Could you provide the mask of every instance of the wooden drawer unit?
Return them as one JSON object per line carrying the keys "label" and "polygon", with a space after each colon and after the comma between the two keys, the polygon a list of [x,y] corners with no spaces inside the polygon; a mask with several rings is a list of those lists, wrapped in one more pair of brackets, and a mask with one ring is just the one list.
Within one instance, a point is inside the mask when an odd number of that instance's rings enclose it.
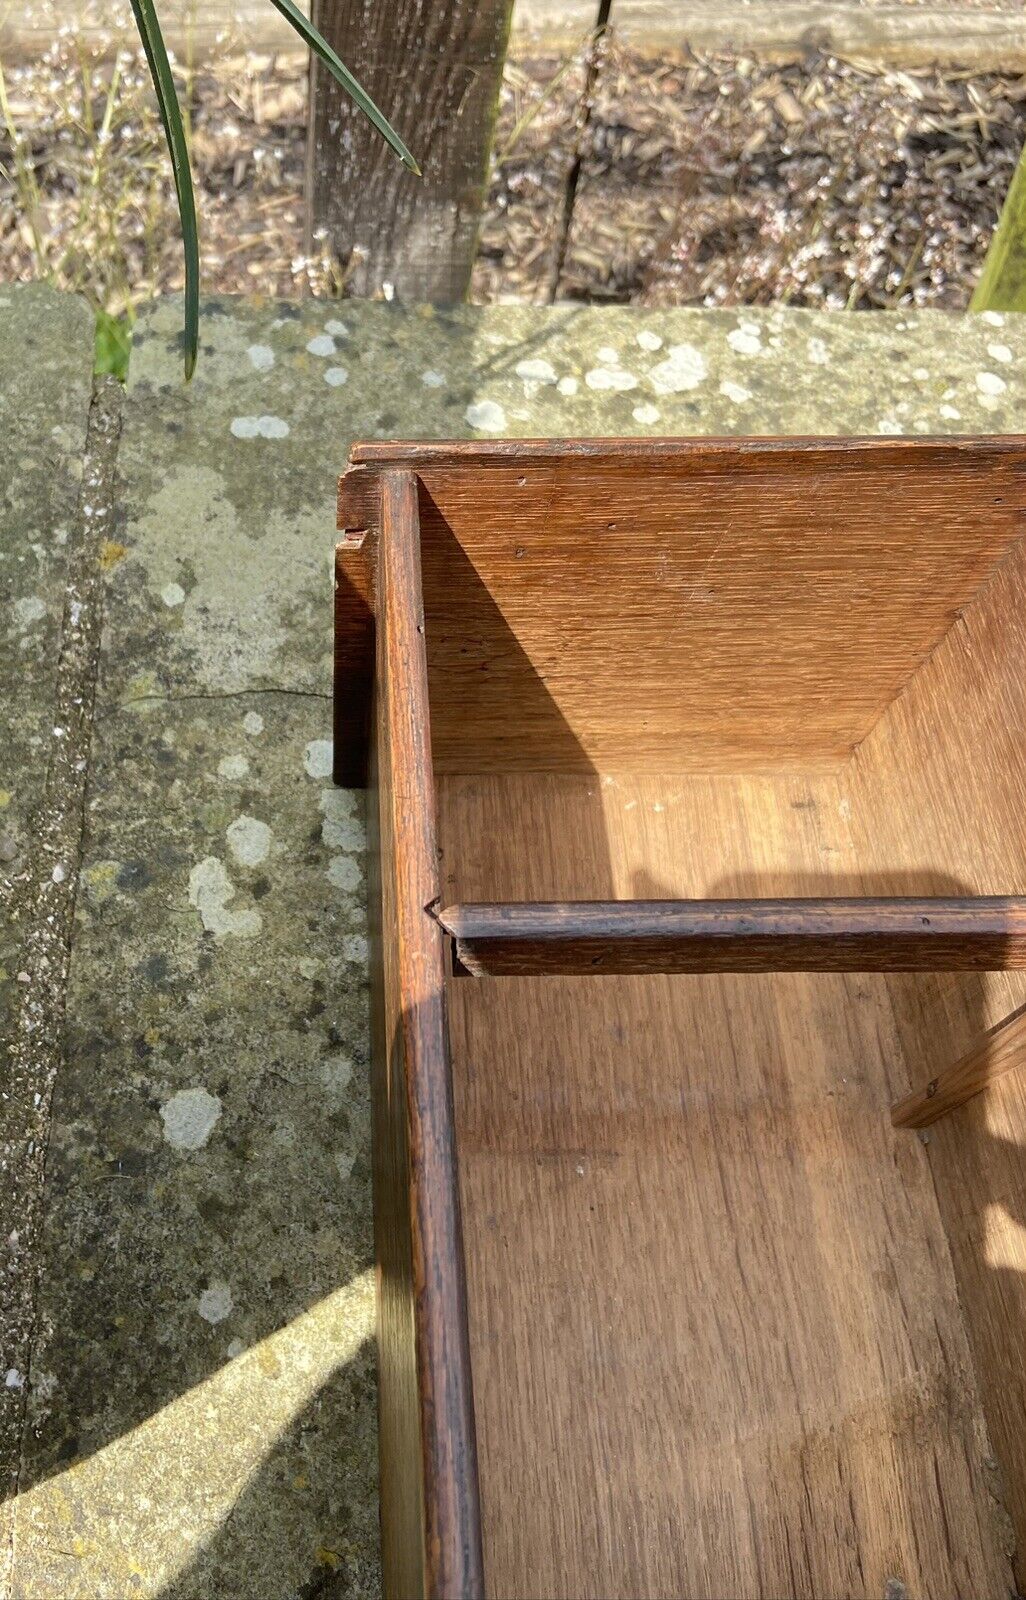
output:
{"label": "wooden drawer unit", "polygon": [[385,1585],[389,1596],[600,1597],[1006,1600],[1026,1585],[1026,1076],[1026,960],[1026,439],[623,441],[359,445],[341,482],[337,582],[336,779],[371,787],[376,1242],[380,1286],[380,1440]]}

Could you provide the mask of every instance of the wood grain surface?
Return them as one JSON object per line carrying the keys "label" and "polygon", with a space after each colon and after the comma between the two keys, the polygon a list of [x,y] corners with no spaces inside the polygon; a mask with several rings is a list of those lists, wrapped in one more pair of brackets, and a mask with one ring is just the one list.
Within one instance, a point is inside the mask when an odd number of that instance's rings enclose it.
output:
{"label": "wood grain surface", "polygon": [[[844,1597],[997,1600],[1022,1591],[1026,1527],[1026,1075],[1013,1070],[1026,979],[1020,972],[799,973],[447,979],[441,1004],[446,937],[492,938],[497,922],[524,914],[538,961],[558,942],[532,902],[579,927],[582,901],[601,901],[603,949],[630,944],[655,901],[746,902],[743,917],[806,916],[794,903],[827,900],[843,919],[875,917],[874,939],[896,898],[971,919],[1001,911],[986,959],[1014,957],[1026,880],[1026,556],[1022,536],[1024,441],[892,441],[458,446],[361,449],[340,494],[339,608],[359,622],[338,656],[341,689],[365,676],[367,641],[376,637],[380,790],[384,983],[394,1062],[386,1099],[407,1095],[402,1160],[409,1171],[406,1354],[396,1394],[412,1395],[425,1463],[420,1483],[441,1508],[418,1575],[395,1553],[392,1591],[444,1593],[442,1568],[500,1596]],[[945,1099],[989,1085],[918,1139],[889,1125],[888,1107],[935,1079]],[[449,1365],[465,1377],[456,1181],[462,1201],[476,1436],[468,1392],[445,1417]],[[451,1035],[456,1145],[444,1068],[446,1004]],[[359,720],[348,720],[343,770],[358,771]],[[425,609],[418,607],[414,523],[421,517]],[[481,1547],[449,1535],[475,1525],[479,1481]],[[452,1441],[477,1439],[480,1475]],[[407,621],[382,625],[389,590]]]}
{"label": "wood grain surface", "polygon": [[[905,1075],[885,978],[828,975],[453,980],[449,996],[479,1434],[486,1573],[489,1596],[863,1597],[902,1593],[938,1600],[960,1595],[1005,1600],[1012,1582],[1004,1513],[926,1148],[889,1127],[886,1109]],[[543,883],[565,897],[853,893],[863,887],[837,777],[608,778],[473,776],[439,780],[444,895],[534,897]]]}
{"label": "wood grain surface", "polygon": [[[845,794],[859,855],[867,873],[883,875],[897,893],[1026,893],[1026,548],[1020,540],[924,667],[856,752]],[[1017,1029],[1011,1020],[1026,1002],[1026,978],[1018,973],[887,980],[905,1064],[904,1092],[923,1094],[937,1078],[950,1108],[956,1092],[987,1091],[929,1127],[927,1146],[986,1403],[996,1458],[1002,1466],[1017,1549],[1018,1592],[1026,1591],[1026,1364],[1023,1355],[1026,1320],[1026,1073],[1014,1069]]]}
{"label": "wood grain surface", "polygon": [[914,1128],[927,1127],[989,1086],[1006,1073],[1026,1067],[1026,1006],[985,1033],[978,1043],[961,1059],[943,1070],[924,1087],[918,1089],[892,1106],[892,1122],[895,1127]]}
{"label": "wood grain surface", "polygon": [[990,898],[956,900],[880,898],[481,903],[450,906],[437,913],[439,922],[452,941],[456,975],[501,976],[788,971],[905,972],[1026,969],[1026,899]]}
{"label": "wood grain surface", "polygon": [[377,870],[380,916],[375,944],[376,1051],[374,1065],[375,1229],[379,1279],[379,1384],[383,1582],[388,1600],[439,1599],[483,1594],[475,1432],[467,1327],[465,1281],[445,1009],[442,932],[423,908],[438,895],[428,708],[420,595],[416,489],[412,475],[397,471],[385,478],[380,546],[380,610],[377,634]]}
{"label": "wood grain surface", "polygon": [[351,532],[375,527],[379,473],[404,460],[420,479],[427,642],[436,770],[679,771],[837,764],[849,754],[936,645],[1024,525],[1026,450],[1021,440],[896,440],[860,441],[567,441],[356,447],[340,495],[340,527]]}

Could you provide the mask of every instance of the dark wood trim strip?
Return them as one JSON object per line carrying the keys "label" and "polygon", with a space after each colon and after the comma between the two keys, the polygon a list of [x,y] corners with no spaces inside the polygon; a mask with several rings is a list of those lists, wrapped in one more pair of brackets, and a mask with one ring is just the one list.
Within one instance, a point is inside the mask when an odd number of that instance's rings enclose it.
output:
{"label": "dark wood trim strip", "polygon": [[380,565],[382,624],[378,648],[381,789],[382,839],[390,842],[391,860],[381,866],[394,874],[393,925],[382,928],[382,939],[391,942],[405,1082],[415,1333],[424,1489],[425,1591],[428,1600],[477,1600],[484,1592],[479,1496],[463,1248],[445,995],[445,955],[443,933],[425,908],[438,894],[427,675],[423,628],[417,481],[410,471],[386,473],[382,485]]}
{"label": "dark wood trim strip", "polygon": [[336,547],[335,590],[333,727],[333,782],[344,787],[366,788],[371,731],[371,711],[375,671],[375,622],[378,563],[378,527],[346,534]]}
{"label": "dark wood trim strip", "polygon": [[482,976],[805,971],[893,972],[1026,969],[1026,898],[882,899],[876,898],[472,904],[453,906],[439,913],[439,923],[451,939],[454,974]]}
{"label": "dark wood trim strip", "polygon": [[928,1084],[894,1105],[891,1110],[891,1122],[897,1128],[919,1129],[926,1127],[978,1094],[997,1079],[1010,1071],[1026,1066],[1026,1005],[1012,1013],[984,1035],[978,1044],[956,1063],[942,1072]]}

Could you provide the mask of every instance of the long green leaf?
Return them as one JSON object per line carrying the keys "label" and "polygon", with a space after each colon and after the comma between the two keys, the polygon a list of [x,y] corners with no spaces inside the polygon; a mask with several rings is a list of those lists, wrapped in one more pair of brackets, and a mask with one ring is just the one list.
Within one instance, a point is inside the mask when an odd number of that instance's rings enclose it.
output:
{"label": "long green leaf", "polygon": [[175,86],[166,49],[152,0],[130,0],[149,66],[172,163],[182,228],[185,259],[185,374],[187,382],[192,376],[196,364],[198,345],[200,267],[196,208],[187,142]]}
{"label": "long green leaf", "polygon": [[270,0],[272,4],[295,29],[379,132],[404,165],[417,176],[421,176],[421,168],[405,144],[364,89],[320,33],[291,0]]}
{"label": "long green leaf", "polygon": [[980,279],[970,303],[970,312],[990,310],[1018,312],[1026,312],[1026,149],[1024,149],[1010,186],[982,271]]}

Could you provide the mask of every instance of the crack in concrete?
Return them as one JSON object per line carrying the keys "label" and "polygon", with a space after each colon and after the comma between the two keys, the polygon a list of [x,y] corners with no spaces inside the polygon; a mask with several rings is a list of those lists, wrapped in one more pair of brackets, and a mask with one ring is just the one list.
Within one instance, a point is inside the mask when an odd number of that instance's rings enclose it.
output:
{"label": "crack in concrete", "polygon": [[115,518],[114,483],[122,418],[122,391],[114,379],[96,381],[90,406],[77,511],[68,545],[68,568],[45,789],[34,823],[34,841],[23,869],[4,884],[13,925],[21,930],[19,994],[7,1053],[1,1179],[5,1211],[14,1226],[0,1246],[0,1305],[3,1309],[4,1371],[16,1374],[8,1386],[17,1397],[0,1440],[0,1483],[12,1504],[0,1567],[0,1594],[8,1595],[14,1582],[17,1534],[16,1502],[23,1475],[25,1446],[31,1415],[32,1357],[36,1331],[45,1176],[54,1088],[63,1055],[65,1014],[73,924],[83,846],[89,763],[104,606],[101,546],[110,538]]}
{"label": "crack in concrete", "polygon": [[177,703],[197,701],[217,701],[275,695],[305,699],[331,700],[334,696],[328,691],[316,691],[277,686],[249,686],[235,691],[201,691],[172,694],[151,693],[132,697],[117,703],[109,714],[114,714],[129,707],[146,703]]}

